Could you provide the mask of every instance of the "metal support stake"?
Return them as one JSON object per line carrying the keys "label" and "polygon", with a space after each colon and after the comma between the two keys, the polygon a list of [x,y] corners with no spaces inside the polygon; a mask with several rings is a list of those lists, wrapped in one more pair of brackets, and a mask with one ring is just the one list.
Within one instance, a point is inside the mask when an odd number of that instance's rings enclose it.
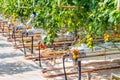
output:
{"label": "metal support stake", "polygon": [[42,67],[41,61],[40,50],[40,46],[41,40],[38,44],[39,54],[39,66]]}
{"label": "metal support stake", "polygon": [[118,0],[117,9],[118,10],[120,11],[120,0]]}
{"label": "metal support stake", "polygon": [[20,8],[20,0],[18,0],[18,8]]}
{"label": "metal support stake", "polygon": [[4,36],[4,21],[3,23],[3,29],[2,30]]}
{"label": "metal support stake", "polygon": [[10,23],[8,26],[9,36],[8,40],[9,38],[10,40]]}
{"label": "metal support stake", "polygon": [[33,48],[34,36],[30,37],[32,38],[31,49],[31,54],[33,54]]}
{"label": "metal support stake", "polygon": [[88,74],[88,80],[91,80],[91,75],[89,71]]}
{"label": "metal support stake", "polygon": [[65,68],[65,58],[69,56],[68,54],[67,54],[63,56],[63,68],[64,72],[65,80],[67,80],[67,76]]}
{"label": "metal support stake", "polygon": [[15,28],[13,28],[13,32],[14,36],[13,39],[14,37],[15,44],[17,47],[16,39],[15,32]]}
{"label": "metal support stake", "polygon": [[81,61],[78,61],[78,80],[81,80]]}
{"label": "metal support stake", "polygon": [[12,29],[12,33],[11,36],[13,40],[14,37],[14,26]]}
{"label": "metal support stake", "polygon": [[23,37],[24,33],[22,33],[22,41],[24,50],[24,54],[26,57],[26,51],[24,41]]}

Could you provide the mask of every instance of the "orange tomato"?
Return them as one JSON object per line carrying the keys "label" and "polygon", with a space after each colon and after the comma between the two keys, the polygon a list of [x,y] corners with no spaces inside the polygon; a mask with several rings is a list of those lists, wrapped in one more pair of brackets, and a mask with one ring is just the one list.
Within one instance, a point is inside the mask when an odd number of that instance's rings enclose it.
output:
{"label": "orange tomato", "polygon": [[14,24],[14,27],[17,27],[18,25],[19,24]]}
{"label": "orange tomato", "polygon": [[30,26],[26,26],[26,29],[30,29]]}
{"label": "orange tomato", "polygon": [[114,37],[118,38],[119,36],[119,34],[118,33],[114,33]]}
{"label": "orange tomato", "polygon": [[104,39],[108,39],[110,37],[109,34],[105,33],[104,35]]}
{"label": "orange tomato", "polygon": [[78,50],[74,49],[73,48],[72,53],[77,55],[79,52]]}
{"label": "orange tomato", "polygon": [[118,26],[117,24],[114,28],[115,32],[116,31],[118,30]]}
{"label": "orange tomato", "polygon": [[60,45],[56,43],[54,45],[57,47]]}
{"label": "orange tomato", "polygon": [[40,43],[40,49],[43,50],[47,47],[43,44],[41,43]]}
{"label": "orange tomato", "polygon": [[9,23],[12,23],[13,22],[11,18],[9,21]]}
{"label": "orange tomato", "polygon": [[77,56],[75,55],[73,55],[73,59],[77,59]]}

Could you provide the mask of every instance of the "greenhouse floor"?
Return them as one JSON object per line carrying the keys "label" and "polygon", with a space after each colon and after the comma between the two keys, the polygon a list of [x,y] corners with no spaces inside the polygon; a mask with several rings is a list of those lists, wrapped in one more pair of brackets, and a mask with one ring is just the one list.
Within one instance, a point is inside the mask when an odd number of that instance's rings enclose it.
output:
{"label": "greenhouse floor", "polygon": [[[22,52],[18,49],[13,49],[12,44],[14,43],[10,42],[7,42],[7,38],[6,38],[1,35],[0,36],[0,80],[64,80],[64,76],[48,79],[43,78],[40,73],[40,69],[41,70],[37,63],[36,63],[33,61],[29,60],[25,60],[25,58],[23,56],[23,52]],[[91,76],[91,80],[112,80],[110,79],[111,73],[120,74],[120,69],[115,69],[117,70],[112,70],[100,72],[92,73]],[[77,78],[77,74],[73,75],[68,76],[68,80],[78,80]],[[82,78],[84,78],[81,80],[88,80],[86,74],[82,74]],[[120,55],[115,55],[113,56],[108,56],[108,58],[110,58],[115,57],[120,58]],[[98,58],[101,59],[103,58]]]}
{"label": "greenhouse floor", "polygon": [[29,60],[25,60],[23,56],[23,54],[20,50],[16,49],[13,49],[12,44],[11,42],[7,42],[6,38],[5,38],[0,35],[0,80],[44,80],[40,75],[40,69],[38,65],[32,61]]}

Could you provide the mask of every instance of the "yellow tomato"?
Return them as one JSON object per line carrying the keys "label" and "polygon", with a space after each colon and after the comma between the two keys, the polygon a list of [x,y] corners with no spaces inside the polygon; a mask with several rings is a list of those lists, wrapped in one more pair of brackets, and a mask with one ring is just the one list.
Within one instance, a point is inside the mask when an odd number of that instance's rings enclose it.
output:
{"label": "yellow tomato", "polygon": [[78,53],[77,58],[80,58],[80,54],[79,55]]}
{"label": "yellow tomato", "polygon": [[30,29],[30,26],[26,26],[26,29]]}
{"label": "yellow tomato", "polygon": [[77,56],[75,55],[73,55],[73,59],[77,59]]}
{"label": "yellow tomato", "polygon": [[10,18],[9,23],[12,23],[14,21],[11,19]]}

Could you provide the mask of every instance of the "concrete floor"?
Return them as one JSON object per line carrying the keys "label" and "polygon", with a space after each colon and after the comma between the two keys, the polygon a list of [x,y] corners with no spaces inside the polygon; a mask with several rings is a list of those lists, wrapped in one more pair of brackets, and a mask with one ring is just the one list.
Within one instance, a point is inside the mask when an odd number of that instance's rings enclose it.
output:
{"label": "concrete floor", "polygon": [[[12,45],[14,44],[10,42],[7,42],[7,38],[3,37],[0,33],[0,80],[29,80],[27,79],[32,80],[64,80],[64,76],[59,77],[50,79],[46,79],[41,76],[40,74],[40,70],[41,70],[37,63],[34,62],[30,60],[25,60],[23,56],[23,52],[22,52],[18,49],[13,49]],[[98,76],[102,77],[101,76],[103,77],[104,76],[110,76],[112,72],[113,73],[120,74],[120,69],[116,69],[118,70],[113,70],[105,71],[97,73],[94,73],[90,75],[95,75],[94,77]],[[77,73],[76,75],[68,76],[68,80],[78,80],[78,79],[77,75],[78,77]],[[54,66],[52,65],[48,62],[46,67],[50,68],[51,67],[62,67],[62,65],[54,65]],[[113,58],[114,56],[110,57],[112,56],[107,56],[108,59]],[[118,58],[120,58],[120,55],[117,55]],[[85,76],[85,77],[86,78],[86,76],[83,74],[82,77],[84,77]],[[92,79],[90,80],[97,80],[94,78]],[[84,80],[88,80],[88,79],[83,79]],[[102,79],[97,79],[100,80],[104,80]],[[103,79],[106,80],[110,80],[108,79]],[[93,59],[91,58],[87,60]],[[96,59],[100,59],[102,58],[98,58]],[[45,63],[44,67],[46,65]],[[115,57],[116,58],[116,54]]]}
{"label": "concrete floor", "polygon": [[38,65],[39,64],[34,63],[33,61],[27,60],[24,59],[23,54],[19,49],[13,49],[12,44],[11,42],[7,42],[6,38],[1,36],[0,34],[0,80],[44,80],[40,75],[40,69]]}

